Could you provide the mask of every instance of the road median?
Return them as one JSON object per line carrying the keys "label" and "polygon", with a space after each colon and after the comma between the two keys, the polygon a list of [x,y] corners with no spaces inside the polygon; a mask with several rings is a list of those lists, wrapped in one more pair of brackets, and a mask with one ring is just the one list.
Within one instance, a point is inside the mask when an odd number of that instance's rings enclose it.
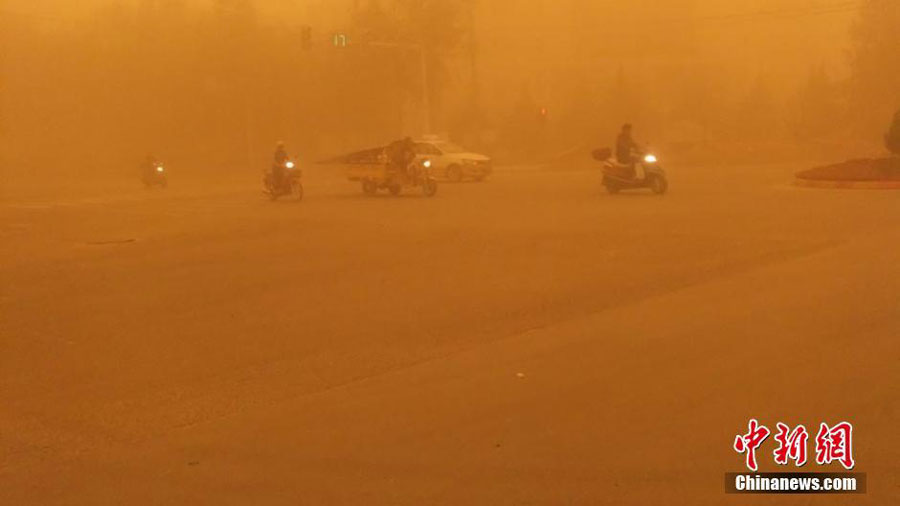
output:
{"label": "road median", "polygon": [[900,156],[887,158],[851,160],[841,163],[817,167],[796,173],[795,184],[805,187],[835,189],[900,189]]}

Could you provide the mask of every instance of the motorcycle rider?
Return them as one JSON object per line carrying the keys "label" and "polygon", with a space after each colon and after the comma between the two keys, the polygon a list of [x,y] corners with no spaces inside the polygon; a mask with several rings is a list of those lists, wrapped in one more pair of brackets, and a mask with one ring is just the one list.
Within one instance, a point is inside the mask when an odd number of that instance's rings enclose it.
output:
{"label": "motorcycle rider", "polygon": [[637,143],[633,140],[632,133],[632,124],[624,124],[616,140],[616,158],[619,163],[628,167],[631,177],[636,175],[635,167],[636,159],[634,155],[640,152],[640,148]]}
{"label": "motorcycle rider", "polygon": [[159,163],[155,156],[149,153],[145,158],[140,164],[140,168],[141,176],[144,181],[153,181],[156,176],[156,168]]}
{"label": "motorcycle rider", "polygon": [[141,172],[145,175],[154,171],[157,163],[157,159],[152,154],[148,154],[142,162],[141,162],[140,166]]}
{"label": "motorcycle rider", "polygon": [[409,165],[415,160],[416,155],[415,148],[415,144],[410,136],[394,142],[389,146],[388,150],[389,166],[394,172],[405,176]]}
{"label": "motorcycle rider", "polygon": [[277,189],[281,189],[284,181],[285,168],[286,164],[289,159],[289,156],[286,151],[284,141],[280,141],[276,144],[276,148],[273,159],[272,171],[273,187]]}

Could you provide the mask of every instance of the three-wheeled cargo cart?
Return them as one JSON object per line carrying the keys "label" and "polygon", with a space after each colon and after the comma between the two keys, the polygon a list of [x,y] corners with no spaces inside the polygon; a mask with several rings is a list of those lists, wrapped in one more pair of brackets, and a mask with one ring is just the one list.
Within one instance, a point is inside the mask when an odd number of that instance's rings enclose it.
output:
{"label": "three-wheeled cargo cart", "polygon": [[404,168],[392,167],[383,149],[354,154],[344,160],[348,180],[360,183],[364,193],[368,195],[374,195],[380,190],[387,190],[393,195],[399,195],[407,188],[420,188],[425,196],[432,197],[437,193],[437,183],[430,173],[431,162],[427,160],[417,160]]}

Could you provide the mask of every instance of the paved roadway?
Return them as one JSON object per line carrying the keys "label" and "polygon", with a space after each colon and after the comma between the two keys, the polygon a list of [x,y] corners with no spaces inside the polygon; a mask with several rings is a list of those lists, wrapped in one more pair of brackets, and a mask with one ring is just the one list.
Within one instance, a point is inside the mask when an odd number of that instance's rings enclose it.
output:
{"label": "paved roadway", "polygon": [[[814,434],[819,422],[853,421],[857,469],[869,475],[869,494],[828,498],[828,504],[898,504],[898,336],[900,332],[900,193],[887,191],[807,190],[788,185],[796,165],[722,167],[671,167],[671,193],[663,198],[641,193],[607,196],[592,171],[507,169],[485,184],[443,184],[437,197],[365,198],[355,186],[315,170],[308,176],[306,201],[268,203],[254,186],[174,182],[168,193],[126,190],[114,196],[24,197],[7,194],[0,211],[0,504],[411,504],[690,504],[748,504],[747,498],[723,495],[723,472],[742,470],[742,459],[730,446],[752,416],[774,428],[775,422],[804,423]],[[815,497],[754,498],[758,504],[813,504]],[[773,470],[770,440],[760,453],[763,470]]]}

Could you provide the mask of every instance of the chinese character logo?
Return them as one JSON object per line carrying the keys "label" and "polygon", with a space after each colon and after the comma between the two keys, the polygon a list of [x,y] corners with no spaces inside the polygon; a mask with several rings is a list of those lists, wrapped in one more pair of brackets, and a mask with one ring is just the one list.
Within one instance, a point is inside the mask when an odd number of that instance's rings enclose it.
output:
{"label": "chinese character logo", "polygon": [[758,471],[758,466],[756,456],[756,451],[771,433],[767,427],[760,425],[756,419],[751,419],[748,425],[749,430],[747,434],[736,436],[733,447],[739,453],[746,453],[746,466],[753,471]]}
{"label": "chinese character logo", "polygon": [[843,465],[845,469],[850,470],[856,466],[852,454],[852,425],[846,421],[829,428],[828,424],[822,423],[816,438],[816,460],[818,465],[826,465],[831,463],[837,461]]}
{"label": "chinese character logo", "polygon": [[778,446],[774,452],[774,459],[777,465],[788,465],[789,460],[794,460],[797,467],[803,467],[807,461],[807,443],[809,435],[806,429],[803,425],[798,425],[792,432],[786,424],[780,422],[776,424],[778,433],[774,436]]}
{"label": "chinese character logo", "polygon": [[[847,470],[852,470],[855,466],[852,448],[853,426],[848,422],[842,422],[832,426],[822,422],[815,438],[816,464],[823,466],[837,461]],[[778,465],[787,466],[792,460],[796,467],[803,467],[807,462],[809,433],[804,425],[798,425],[792,429],[788,424],[777,422],[777,432],[773,438],[777,446],[773,452],[774,462]],[[746,467],[754,472],[758,471],[757,451],[771,434],[770,430],[755,419],[751,419],[748,424],[748,432],[735,437],[733,447],[736,452],[745,455]]]}

